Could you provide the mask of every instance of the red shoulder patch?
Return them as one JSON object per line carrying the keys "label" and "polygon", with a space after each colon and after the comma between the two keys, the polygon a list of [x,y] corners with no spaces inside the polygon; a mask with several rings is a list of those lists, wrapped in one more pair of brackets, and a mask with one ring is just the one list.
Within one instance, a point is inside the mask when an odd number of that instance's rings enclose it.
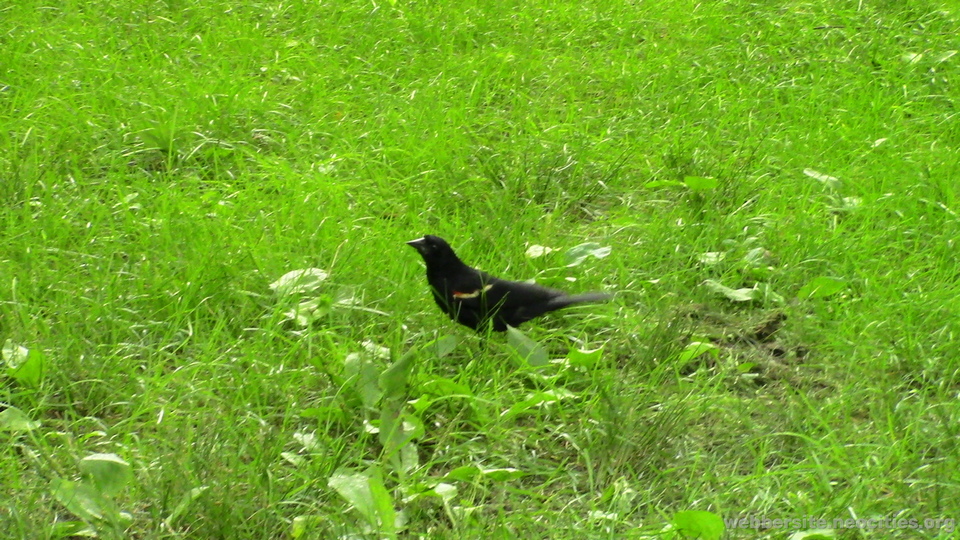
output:
{"label": "red shoulder patch", "polygon": [[487,292],[492,288],[493,284],[489,284],[480,289],[470,292],[453,291],[452,295],[454,299],[470,299],[479,297],[483,293]]}

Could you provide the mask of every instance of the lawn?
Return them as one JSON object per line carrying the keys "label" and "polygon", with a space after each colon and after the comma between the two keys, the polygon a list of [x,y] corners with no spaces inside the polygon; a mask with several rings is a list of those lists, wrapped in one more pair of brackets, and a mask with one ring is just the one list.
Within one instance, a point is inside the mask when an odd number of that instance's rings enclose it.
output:
{"label": "lawn", "polygon": [[[334,2],[0,1],[0,294],[0,536],[7,538],[512,538],[954,539],[960,503],[960,10],[951,2],[931,0],[791,1]],[[477,334],[442,315],[430,296],[421,258],[403,242],[425,234],[442,235],[465,261],[496,275],[578,292],[610,291],[613,301],[551,313],[507,334]]]}

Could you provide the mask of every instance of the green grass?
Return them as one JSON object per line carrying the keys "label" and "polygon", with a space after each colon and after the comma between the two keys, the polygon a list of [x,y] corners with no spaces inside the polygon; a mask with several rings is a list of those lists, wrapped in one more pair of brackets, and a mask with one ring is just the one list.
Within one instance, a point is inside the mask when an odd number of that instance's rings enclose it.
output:
{"label": "green grass", "polygon": [[[38,380],[8,366],[0,375],[0,516],[0,537],[57,539],[82,518],[103,538],[322,538],[361,534],[394,509],[408,538],[657,538],[678,511],[704,510],[726,517],[960,519],[960,339],[960,117],[960,14],[951,3],[923,0],[860,2],[335,2],[0,2],[0,337],[7,361],[44,364]],[[603,347],[598,356],[530,367],[503,336],[481,339],[446,319],[431,301],[418,255],[401,243],[427,232],[446,237],[465,260],[492,273],[582,291],[616,291],[616,301],[548,316],[522,328],[554,360]],[[116,492],[97,487],[105,517],[93,518],[54,493],[58,479],[92,485],[81,473],[90,454],[116,454],[132,474]],[[268,286],[288,271],[313,267],[330,272],[318,292],[325,306],[305,328],[287,320],[288,303]],[[863,529],[837,529],[837,538],[953,538],[953,530]],[[612,247],[611,255],[566,268],[562,253],[586,241]],[[359,480],[375,478],[355,490],[384,504],[366,513],[330,479]],[[707,280],[768,293],[737,303],[703,285]],[[784,529],[728,529],[724,538],[786,538],[803,526]],[[838,290],[807,298],[805,286],[822,277],[841,279]],[[408,353],[405,377],[378,376]],[[559,250],[541,259],[524,255],[534,243]],[[365,340],[390,349],[389,358],[363,352]],[[714,188],[690,189],[691,176],[717,179]],[[393,439],[385,432],[397,417],[408,422]],[[696,343],[712,344],[708,353],[690,354]],[[34,424],[13,421],[18,410]]]}

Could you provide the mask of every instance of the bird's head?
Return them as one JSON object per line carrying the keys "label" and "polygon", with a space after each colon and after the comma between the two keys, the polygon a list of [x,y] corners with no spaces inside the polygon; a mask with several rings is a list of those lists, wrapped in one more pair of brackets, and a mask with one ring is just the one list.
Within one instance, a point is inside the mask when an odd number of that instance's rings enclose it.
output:
{"label": "bird's head", "polygon": [[423,258],[428,267],[439,267],[462,264],[458,257],[448,243],[440,237],[432,235],[426,235],[421,238],[406,242],[409,245],[417,250]]}

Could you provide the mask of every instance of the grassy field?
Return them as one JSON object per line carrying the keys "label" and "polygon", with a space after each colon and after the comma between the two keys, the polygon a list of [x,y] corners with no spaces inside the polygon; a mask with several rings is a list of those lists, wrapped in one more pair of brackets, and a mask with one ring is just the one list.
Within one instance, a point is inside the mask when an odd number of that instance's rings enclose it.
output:
{"label": "grassy field", "polygon": [[[644,2],[260,2],[0,1],[0,344],[0,537],[31,539],[97,534],[100,538],[694,538],[688,524],[726,518],[726,531],[704,530],[701,538],[955,538],[960,495],[960,10],[937,0]],[[615,291],[615,301],[545,316],[510,335],[477,336],[445,318],[430,299],[420,257],[402,242],[429,233],[446,237],[468,263],[510,279],[529,279],[574,292]],[[298,288],[277,282],[288,272],[316,268]],[[589,242],[597,255],[571,261],[570,250]],[[839,527],[832,520],[875,520]],[[777,525],[767,519],[816,519]],[[555,249],[533,258],[530,246]]]}

